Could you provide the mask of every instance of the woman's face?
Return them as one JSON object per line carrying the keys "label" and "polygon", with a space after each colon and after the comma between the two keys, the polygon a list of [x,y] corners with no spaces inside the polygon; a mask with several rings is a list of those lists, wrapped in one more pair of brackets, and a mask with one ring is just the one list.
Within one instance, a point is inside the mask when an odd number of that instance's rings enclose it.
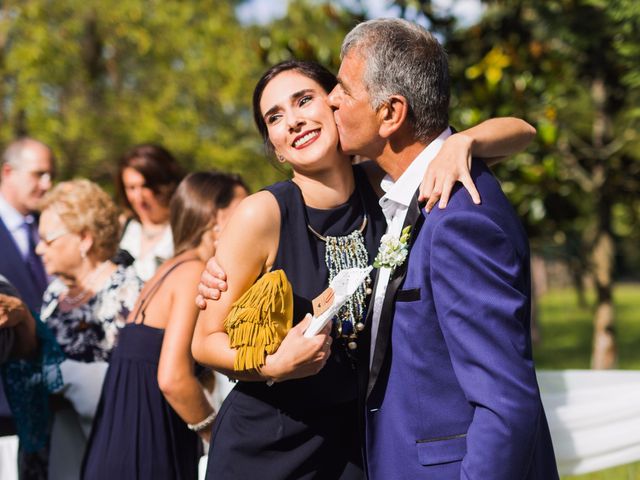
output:
{"label": "woman's face", "polygon": [[49,275],[55,275],[67,278],[74,278],[74,273],[82,264],[81,248],[83,240],[80,235],[70,232],[66,227],[59,215],[51,208],[47,208],[41,214],[39,221],[39,232],[40,240],[36,248],[36,253],[41,256],[46,270]]}
{"label": "woman's face", "polygon": [[146,184],[144,176],[132,167],[125,167],[122,172],[122,179],[126,196],[131,206],[142,222],[163,223],[168,222],[169,213],[169,209],[160,203],[151,189]]}
{"label": "woman's face", "polygon": [[336,157],[338,144],[338,135],[332,111],[327,102],[327,94],[320,84],[293,69],[279,74],[266,85],[260,101],[260,109],[268,130],[270,140],[275,149],[277,155],[282,156],[295,167],[308,168],[322,165],[326,161]]}

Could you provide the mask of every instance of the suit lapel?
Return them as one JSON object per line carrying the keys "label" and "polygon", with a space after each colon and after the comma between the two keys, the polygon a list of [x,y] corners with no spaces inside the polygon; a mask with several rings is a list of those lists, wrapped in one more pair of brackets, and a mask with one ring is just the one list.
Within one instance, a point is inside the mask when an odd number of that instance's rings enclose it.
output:
{"label": "suit lapel", "polygon": [[[381,312],[381,316],[379,322],[376,342],[368,378],[367,392],[366,396],[369,397],[377,380],[384,363],[389,344],[396,294],[406,275],[409,260],[408,256],[404,263],[393,271],[386,290]],[[412,225],[409,243],[410,250],[416,237],[424,221],[424,217],[421,213],[421,209],[418,203],[417,192],[414,196],[410,205],[402,228]],[[367,324],[370,325],[370,315],[368,315]],[[370,312],[374,309],[370,307]]]}

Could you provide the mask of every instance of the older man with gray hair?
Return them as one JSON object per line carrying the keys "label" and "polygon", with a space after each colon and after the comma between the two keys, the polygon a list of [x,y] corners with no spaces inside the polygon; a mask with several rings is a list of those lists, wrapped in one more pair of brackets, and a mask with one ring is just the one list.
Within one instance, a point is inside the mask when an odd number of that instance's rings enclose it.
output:
{"label": "older man with gray hair", "polygon": [[42,262],[35,252],[35,246],[38,242],[36,209],[39,201],[51,187],[54,165],[53,153],[48,146],[37,140],[26,137],[12,142],[3,153],[0,162],[0,249],[4,253],[0,258],[0,274],[4,275],[17,289],[25,302],[34,311],[39,311],[43,294],[48,282]]}
{"label": "older man with gray hair", "polygon": [[343,151],[374,159],[388,174],[380,186],[386,192],[380,201],[388,223],[386,242],[408,252],[407,257],[377,258],[380,266],[365,328],[370,337],[369,373],[361,376],[361,395],[366,417],[366,460],[369,479],[406,479],[552,480],[558,477],[549,431],[539,393],[531,351],[529,249],[525,231],[494,177],[482,161],[473,161],[472,176],[484,203],[477,205],[455,186],[446,210],[427,212],[419,207],[417,195],[421,177],[451,131],[448,125],[449,81],[446,52],[435,38],[420,26],[400,19],[376,19],[357,25],[343,41],[338,84],[330,96]]}

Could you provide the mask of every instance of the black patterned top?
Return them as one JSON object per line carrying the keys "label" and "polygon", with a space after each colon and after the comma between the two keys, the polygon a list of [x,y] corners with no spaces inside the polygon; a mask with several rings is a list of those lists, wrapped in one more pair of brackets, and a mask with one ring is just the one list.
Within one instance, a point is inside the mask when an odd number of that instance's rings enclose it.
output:
{"label": "black patterned top", "polygon": [[58,343],[67,357],[74,360],[84,362],[107,361],[116,343],[119,330],[124,326],[129,313],[133,308],[143,284],[132,267],[124,267],[119,265],[102,289],[97,292],[88,302],[67,312],[59,310],[59,298],[68,289],[58,278],[52,282],[44,293],[41,318],[51,329]]}

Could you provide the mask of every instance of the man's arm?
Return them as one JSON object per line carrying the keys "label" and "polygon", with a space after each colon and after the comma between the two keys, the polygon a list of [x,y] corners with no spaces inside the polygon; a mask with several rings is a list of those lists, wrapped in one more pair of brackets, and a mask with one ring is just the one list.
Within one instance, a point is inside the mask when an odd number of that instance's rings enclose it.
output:
{"label": "man's arm", "polygon": [[523,478],[531,458],[541,409],[537,384],[530,348],[526,319],[529,311],[529,298],[526,291],[526,262],[502,229],[488,218],[473,212],[455,212],[445,216],[435,228],[433,234],[430,271],[437,315],[457,379],[469,402],[476,410],[467,434],[467,452],[462,463],[462,477],[470,479],[514,480]]}

